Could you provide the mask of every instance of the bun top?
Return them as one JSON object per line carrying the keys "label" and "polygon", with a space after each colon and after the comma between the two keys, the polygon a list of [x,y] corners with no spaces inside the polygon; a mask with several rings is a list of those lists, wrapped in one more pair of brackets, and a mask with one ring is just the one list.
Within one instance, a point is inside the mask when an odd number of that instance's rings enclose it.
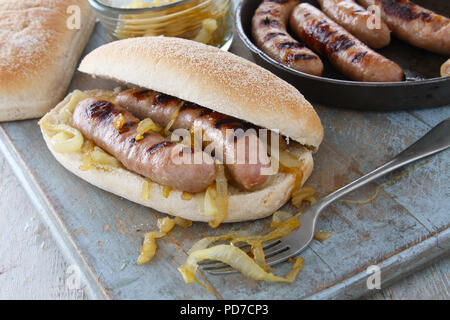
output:
{"label": "bun top", "polygon": [[142,37],[116,41],[102,46],[89,53],[80,64],[79,70],[91,75],[123,82],[158,91],[249,122],[268,129],[277,130],[282,134],[302,144],[317,149],[323,138],[323,128],[319,118],[310,103],[292,86],[265,69],[249,61],[223,50],[196,42],[179,38],[159,37]]}

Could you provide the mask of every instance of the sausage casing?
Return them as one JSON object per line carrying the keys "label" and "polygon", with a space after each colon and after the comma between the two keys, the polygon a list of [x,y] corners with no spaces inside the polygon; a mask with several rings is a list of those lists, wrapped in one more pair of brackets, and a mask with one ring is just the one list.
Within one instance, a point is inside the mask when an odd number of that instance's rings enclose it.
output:
{"label": "sausage casing", "polygon": [[450,19],[419,6],[407,0],[358,0],[359,3],[366,7],[373,5],[377,5],[381,10],[381,16],[395,36],[415,46],[444,55],[450,55]]}
{"label": "sausage casing", "polygon": [[316,51],[327,57],[334,66],[341,72],[353,80],[359,81],[376,82],[391,82],[404,80],[404,74],[402,69],[394,62],[377,53],[368,47],[312,5],[306,3],[302,3],[295,7],[290,18],[290,25],[292,30],[305,42]]}
{"label": "sausage casing", "polygon": [[257,9],[252,19],[252,35],[258,47],[272,58],[294,69],[307,73],[320,76],[323,71],[323,64],[319,57],[302,43],[296,40],[289,35],[286,28],[290,13],[298,2],[297,0],[264,0]]}
{"label": "sausage casing", "polygon": [[[205,190],[215,179],[216,170],[214,160],[200,150],[194,150],[185,146],[167,140],[157,133],[149,131],[143,135],[143,139],[136,141],[139,119],[123,108],[107,101],[90,98],[82,101],[75,108],[72,119],[73,125],[81,131],[83,135],[116,158],[128,169],[149,178],[153,181],[180,190],[190,192],[199,192]],[[184,161],[186,154],[190,157],[194,157],[197,152],[202,152],[203,160],[200,165],[192,161]],[[118,130],[113,122],[120,113],[123,117],[123,124]]]}
{"label": "sausage casing", "polygon": [[357,38],[369,46],[376,49],[387,46],[390,42],[390,31],[386,24],[380,18],[379,22],[379,26],[372,26],[372,24],[375,20],[373,14],[354,2],[353,0],[318,0],[323,12],[337,23],[343,27]]}
{"label": "sausage casing", "polygon": [[445,77],[450,76],[450,59],[447,60],[447,61],[443,63],[440,69],[440,73],[442,77]]}
{"label": "sausage casing", "polygon": [[[203,133],[203,139],[209,141],[213,144],[215,153],[214,156],[223,161],[228,170],[234,180],[246,189],[250,189],[263,184],[269,176],[261,174],[261,168],[270,166],[270,160],[268,157],[266,148],[261,142],[256,134],[247,134],[246,141],[245,159],[241,158],[243,161],[239,162],[236,145],[237,141],[234,137],[229,137],[230,130],[236,130],[240,129],[245,132],[248,128],[247,124],[240,120],[208,109],[189,102],[184,102],[175,121],[171,127],[171,130],[180,129],[190,130],[194,128],[201,128]],[[127,109],[141,118],[151,118],[154,122],[163,127],[166,127],[170,120],[172,115],[180,105],[182,100],[168,95],[145,89],[141,90],[131,89],[120,93],[116,99],[119,104]],[[216,150],[223,150],[222,155]],[[235,161],[224,161],[224,159],[230,159]]]}

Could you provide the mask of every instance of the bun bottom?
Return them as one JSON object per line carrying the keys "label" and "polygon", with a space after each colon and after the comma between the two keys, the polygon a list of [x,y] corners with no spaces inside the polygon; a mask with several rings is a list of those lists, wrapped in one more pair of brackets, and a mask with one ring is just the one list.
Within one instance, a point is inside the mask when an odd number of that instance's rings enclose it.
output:
{"label": "bun bottom", "polygon": [[[79,152],[67,153],[58,153],[51,149],[49,132],[44,129],[46,125],[65,123],[60,114],[60,110],[69,103],[71,94],[69,95],[41,119],[41,130],[47,146],[58,162],[71,172],[82,179],[104,190],[142,205],[173,216],[177,216],[194,221],[208,222],[213,217],[202,215],[203,209],[204,192],[197,193],[189,200],[182,199],[182,192],[178,190],[172,190],[167,198],[163,195],[164,187],[154,182],[150,182],[149,199],[144,201],[141,197],[142,187],[147,179],[122,167],[118,168],[93,166],[87,171],[81,170],[83,154]],[[271,215],[288,201],[294,187],[295,179],[294,174],[278,173],[272,176],[266,184],[257,190],[251,191],[245,191],[229,185],[229,212],[224,222],[239,222],[260,219]],[[303,176],[302,185],[312,173],[313,161],[311,151],[292,141],[287,149],[303,161]],[[94,90],[85,93],[91,96],[111,96],[112,92]]]}

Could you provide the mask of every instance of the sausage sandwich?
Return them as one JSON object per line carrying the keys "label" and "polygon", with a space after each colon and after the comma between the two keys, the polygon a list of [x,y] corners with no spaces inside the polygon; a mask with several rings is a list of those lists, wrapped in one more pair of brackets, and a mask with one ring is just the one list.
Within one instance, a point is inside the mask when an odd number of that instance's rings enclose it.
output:
{"label": "sausage sandwich", "polygon": [[74,91],[42,118],[39,124],[48,147],[57,160],[70,171],[93,185],[135,202],[172,215],[195,221],[211,221],[216,219],[211,203],[220,203],[226,212],[219,222],[230,222],[252,220],[268,216],[286,203],[295,189],[301,187],[311,173],[313,165],[312,154],[318,149],[323,137],[323,129],[320,120],[312,107],[296,89],[266,70],[242,58],[210,46],[183,39],[159,37],[146,37],[122,40],[110,43],[96,49],[87,55],[80,64],[79,70],[92,76],[117,81],[129,89]]}

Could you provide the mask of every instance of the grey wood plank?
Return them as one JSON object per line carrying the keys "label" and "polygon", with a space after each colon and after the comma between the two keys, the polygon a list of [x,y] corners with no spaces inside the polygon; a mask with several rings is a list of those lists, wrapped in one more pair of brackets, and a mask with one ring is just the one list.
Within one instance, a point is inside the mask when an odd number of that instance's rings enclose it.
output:
{"label": "grey wood plank", "polygon": [[[342,110],[326,108],[321,117],[327,130],[325,142],[333,148],[337,153],[341,153],[347,157],[346,162],[348,166],[345,170],[356,170],[361,174],[372,170],[387,161],[427,132],[431,128],[408,113],[381,113],[369,112],[359,113],[348,110]],[[449,224],[448,216],[444,213],[449,212],[449,202],[450,190],[447,176],[440,173],[449,171],[449,165],[448,151],[428,159],[430,163],[404,177],[397,183],[383,189],[399,204],[403,206],[431,231]],[[380,184],[406,170],[400,169],[385,178],[378,179]],[[430,190],[427,186],[431,184],[437,185],[435,189]],[[355,192],[354,198],[358,199],[363,197],[358,196],[359,192]],[[342,184],[349,183],[350,179],[342,180]],[[417,163],[409,166],[406,169],[414,167]],[[430,216],[429,212],[439,212]],[[439,108],[446,111],[449,107]],[[342,174],[348,178],[348,174]]]}
{"label": "grey wood plank", "polygon": [[446,258],[426,268],[404,278],[384,290],[377,290],[371,294],[366,296],[367,299],[380,300],[421,300],[425,299],[438,300],[450,300],[450,281],[449,277],[450,263],[450,258]]}
{"label": "grey wood plank", "polygon": [[443,119],[449,118],[450,116],[450,108],[437,108],[433,109],[423,110],[418,110],[410,111],[411,114],[430,126],[434,126],[438,124]]}

